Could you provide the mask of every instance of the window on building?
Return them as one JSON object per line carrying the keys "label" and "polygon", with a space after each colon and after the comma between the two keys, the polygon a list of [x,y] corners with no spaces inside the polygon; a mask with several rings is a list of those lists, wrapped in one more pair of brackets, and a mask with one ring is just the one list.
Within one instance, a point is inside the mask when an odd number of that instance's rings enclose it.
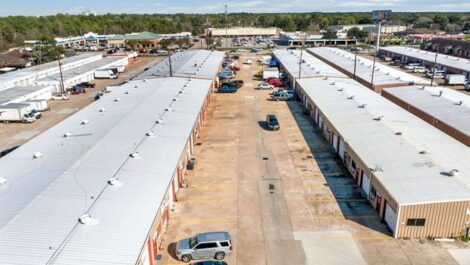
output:
{"label": "window on building", "polygon": [[421,218],[409,218],[411,219],[407,219],[407,224],[405,225],[410,226],[424,226],[425,224],[425,219]]}

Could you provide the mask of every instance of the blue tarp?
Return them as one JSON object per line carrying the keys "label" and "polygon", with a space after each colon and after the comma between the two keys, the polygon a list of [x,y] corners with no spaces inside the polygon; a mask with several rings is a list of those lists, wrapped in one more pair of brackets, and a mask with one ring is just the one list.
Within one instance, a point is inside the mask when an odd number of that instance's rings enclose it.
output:
{"label": "blue tarp", "polygon": [[271,59],[269,65],[269,67],[278,67],[279,65],[278,61],[274,60],[276,59]]}
{"label": "blue tarp", "polygon": [[224,72],[221,72],[219,75],[220,78],[231,78],[234,76],[230,73]]}

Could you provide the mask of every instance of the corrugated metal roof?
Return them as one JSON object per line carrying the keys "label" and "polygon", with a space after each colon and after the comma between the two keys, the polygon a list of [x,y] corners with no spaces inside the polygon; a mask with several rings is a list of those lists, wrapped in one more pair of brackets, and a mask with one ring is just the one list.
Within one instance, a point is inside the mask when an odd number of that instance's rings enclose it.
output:
{"label": "corrugated metal roof", "polygon": [[[119,87],[113,87],[113,91],[72,116],[23,145],[0,161],[0,175],[8,180],[7,184],[0,187],[0,264],[97,264],[135,264],[155,216],[159,209],[171,179],[195,124],[205,98],[208,94],[212,84],[210,80],[190,80],[179,78],[163,78],[144,81],[131,81]],[[77,219],[86,212],[99,222],[93,225],[80,225]],[[118,177],[124,185],[117,187],[106,184],[111,177]],[[129,158],[130,153],[139,152],[140,158]],[[33,159],[34,152],[41,152],[44,157]],[[155,131],[155,137],[146,136],[147,131]],[[71,131],[71,137],[63,137],[66,131]],[[155,123],[161,118],[164,123]],[[88,124],[81,123],[88,119]],[[166,111],[169,106],[172,110]]]}
{"label": "corrugated metal roof", "polygon": [[[385,89],[386,92],[429,115],[468,136],[470,136],[470,96],[464,94],[445,87],[398,87],[400,88]],[[442,92],[441,96],[437,96]]]}
{"label": "corrugated metal roof", "polygon": [[[347,76],[327,64],[323,62],[319,59],[306,52],[302,52],[302,61],[304,61],[302,64],[300,78],[308,78],[322,76],[343,77]],[[274,57],[279,61],[282,66],[288,73],[292,78],[299,78],[299,73],[300,51],[296,50],[274,50],[273,53]]]}
{"label": "corrugated metal roof", "polygon": [[[390,46],[388,47],[383,47],[379,49],[382,50],[422,60],[430,63],[434,63],[435,57],[436,52],[425,51],[417,49],[407,47],[395,46]],[[451,56],[442,54],[438,54],[437,63],[439,65],[441,65],[456,69],[459,69],[463,71],[470,72],[470,60],[468,59]]]}
{"label": "corrugated metal roof", "polygon": [[[172,61],[172,71],[174,77],[183,77],[200,78],[211,79],[215,77],[219,69],[225,54],[226,53],[218,51],[196,50],[174,53],[171,57]],[[169,61],[167,57],[166,59],[153,66],[143,73],[135,77],[134,80],[140,80],[148,78],[169,77],[170,73]]]}
{"label": "corrugated metal roof", "polygon": [[[430,81],[424,79],[404,72],[383,64],[376,62],[373,84],[375,85],[408,84],[412,83],[417,84],[424,84],[429,85]],[[354,74],[354,54],[337,48],[320,47],[318,48],[309,48],[308,51],[316,56],[328,61],[352,75]],[[370,83],[372,80],[372,71],[373,61],[357,55],[356,70],[356,76]]]}
{"label": "corrugated metal roof", "polygon": [[[427,203],[458,200],[470,200],[470,148],[459,142],[367,88],[350,79],[325,80],[320,79],[302,79],[297,81],[308,96],[319,108],[346,142],[369,168],[373,170],[374,174],[384,187],[399,204],[408,204]],[[445,173],[456,168],[459,172],[458,176],[450,177]],[[364,108],[359,108],[361,104],[366,104]],[[427,153],[421,155],[422,150]],[[379,116],[381,120],[375,120]]]}
{"label": "corrugated metal roof", "polygon": [[[48,90],[51,91],[52,87],[48,86],[18,86],[20,87],[15,87],[0,91],[0,105],[8,103],[12,101],[26,97],[31,94],[37,92],[44,90]],[[28,99],[23,99],[26,100]]]}

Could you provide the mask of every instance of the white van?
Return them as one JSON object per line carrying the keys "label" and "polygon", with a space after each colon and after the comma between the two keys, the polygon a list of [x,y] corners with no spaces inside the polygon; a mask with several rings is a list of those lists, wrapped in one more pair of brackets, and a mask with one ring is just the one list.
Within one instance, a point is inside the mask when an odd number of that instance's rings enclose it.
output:
{"label": "white van", "polygon": [[404,68],[408,70],[412,70],[415,68],[413,67],[420,66],[420,64],[418,63],[410,63],[404,66]]}
{"label": "white van", "polygon": [[426,71],[426,67],[422,66],[415,66],[412,71],[415,73],[425,73]]}

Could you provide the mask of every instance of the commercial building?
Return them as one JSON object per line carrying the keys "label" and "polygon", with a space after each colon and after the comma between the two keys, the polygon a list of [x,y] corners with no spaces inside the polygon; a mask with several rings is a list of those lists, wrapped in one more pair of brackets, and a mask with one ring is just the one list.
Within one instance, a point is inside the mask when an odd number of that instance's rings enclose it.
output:
{"label": "commercial building", "polygon": [[[59,73],[59,63],[55,61],[20,70],[0,75],[0,91],[9,88],[17,86],[25,86],[32,85],[39,79],[53,75]],[[84,65],[101,59],[102,55],[99,53],[85,53],[75,56],[65,58],[61,60],[62,70],[64,71]]]}
{"label": "commercial building", "polygon": [[[154,48],[159,47],[159,43],[161,39],[160,35],[150,32],[141,32],[137,33],[124,34],[108,35],[107,38],[107,46],[112,48],[116,47],[117,48],[125,48],[131,46],[135,49],[146,48]],[[131,44],[130,46],[130,42],[135,42]]]}
{"label": "commercial building", "polygon": [[[64,88],[66,89],[83,82],[88,82],[95,79],[95,71],[99,69],[110,69],[115,68],[119,72],[123,72],[128,64],[128,56],[120,57],[104,58],[81,66],[76,68],[69,69],[62,72],[62,76],[64,84]],[[52,86],[54,92],[61,92],[61,74],[56,72],[55,74],[42,78],[34,82],[35,85],[43,85]]]}
{"label": "commercial building", "polygon": [[303,79],[307,78],[322,77],[331,77],[346,78],[346,75],[338,71],[331,66],[322,62],[321,60],[308,53],[305,51],[302,52],[298,50],[273,50],[273,57],[279,62],[280,66],[284,71],[289,82],[294,87],[296,79],[302,78]]}
{"label": "commercial building", "polygon": [[[376,33],[377,31],[377,25],[373,24],[356,24],[354,25],[332,25],[327,27],[327,29],[331,31],[336,32],[337,36],[343,38],[347,36],[347,32],[351,29],[353,28],[357,28],[366,32],[371,33]],[[395,33],[407,30],[407,26],[403,25],[389,25],[383,24],[385,25],[381,25],[381,34],[386,34]]]}
{"label": "commercial building", "polygon": [[373,61],[359,56],[356,57],[355,54],[335,48],[320,47],[322,48],[309,48],[308,52],[312,54],[328,64],[334,67],[341,72],[354,79],[377,92],[381,92],[383,88],[403,86],[407,86],[416,84],[423,85],[429,85],[430,81],[424,79],[399,70],[397,70],[389,66],[376,62],[373,74],[372,73]]}
{"label": "commercial building", "polygon": [[53,88],[52,86],[21,86],[19,87],[15,87],[3,90],[0,93],[0,105],[6,105],[12,103],[19,103],[24,102],[30,100],[48,100],[52,98],[52,94]]}
{"label": "commercial building", "polygon": [[335,45],[352,45],[356,44],[357,40],[347,38],[347,36],[344,36],[331,39],[323,37],[323,34],[309,34],[305,32],[280,32],[278,42],[280,43],[278,44],[291,46],[296,45],[318,46]]}
{"label": "commercial building", "polygon": [[297,80],[299,95],[316,124],[342,160],[356,182],[361,188],[365,196],[388,226],[395,238],[421,238],[458,237],[464,235],[469,227],[470,217],[470,149],[464,145],[410,113],[351,79],[337,79],[311,78]]}
{"label": "commercial building", "polygon": [[[436,38],[425,42],[421,44],[421,49],[440,53],[458,57],[463,58],[470,59],[470,41],[452,39],[446,38]],[[463,38],[466,36],[459,35],[455,35]]]}
{"label": "commercial building", "polygon": [[[399,60],[403,63],[419,63],[423,66],[430,68],[434,67],[434,63],[436,58],[436,52],[424,51],[417,49],[405,47],[397,46],[391,46],[389,47],[384,47],[380,48],[380,54],[385,56],[390,57],[394,60]],[[459,74],[463,74],[470,80],[470,59],[460,58],[448,55],[438,54],[436,64],[436,68],[446,71],[448,73]]]}
{"label": "commercial building", "polygon": [[232,27],[230,28],[209,28],[205,29],[205,35],[212,37],[272,37],[278,35],[280,31],[280,29],[272,27],[270,28],[266,28],[244,27]]}
{"label": "commercial building", "polygon": [[134,264],[153,265],[155,257],[159,254],[164,234],[174,207],[178,207],[178,191],[183,185],[187,165],[190,160],[197,137],[205,119],[205,114],[210,98],[211,80],[178,78],[160,78],[131,81],[120,86],[109,87],[108,91],[102,98],[18,148],[0,161],[0,258],[0,264],[54,264],[79,265]]}
{"label": "commercial building", "polygon": [[220,68],[225,55],[225,52],[202,50],[191,50],[189,51],[179,52],[171,55],[171,66],[168,58],[151,67],[143,73],[135,77],[134,80],[140,80],[152,78],[172,77],[183,77],[201,79],[211,79],[214,83],[214,89],[218,80],[218,71]]}
{"label": "commercial building", "polygon": [[430,87],[416,86],[414,87],[404,87],[382,90],[382,96],[393,102],[449,135],[470,147],[470,96],[445,87]]}
{"label": "commercial building", "polygon": [[0,68],[23,68],[30,67],[32,64],[32,62],[25,59],[14,56],[13,56],[6,54],[0,54]]}

